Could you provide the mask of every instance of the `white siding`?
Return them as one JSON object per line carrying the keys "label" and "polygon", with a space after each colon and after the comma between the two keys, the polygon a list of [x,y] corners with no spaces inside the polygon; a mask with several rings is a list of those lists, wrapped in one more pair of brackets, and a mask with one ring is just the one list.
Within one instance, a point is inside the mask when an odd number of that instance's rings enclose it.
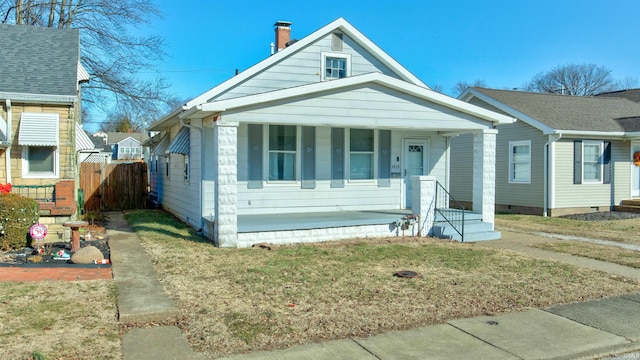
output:
{"label": "white siding", "polygon": [[479,129],[485,129],[489,127],[488,122],[476,119],[467,115],[421,99],[406,95],[379,85],[372,84],[333,92],[327,92],[289,100],[285,103],[265,103],[255,107],[243,108],[241,112],[231,111],[226,112],[223,117],[229,121],[260,123],[283,123],[307,125],[326,125],[339,126],[343,124],[354,124],[359,126],[372,127],[386,126],[401,129],[434,129],[440,131],[449,131],[474,128]]}
{"label": "white siding", "polygon": [[[317,127],[316,132],[316,189],[302,189],[299,182],[287,183],[267,182],[262,189],[247,189],[248,165],[247,151],[248,147],[247,124],[241,124],[238,131],[238,215],[269,213],[282,213],[303,211],[307,212],[322,211],[355,210],[400,209],[403,202],[403,179],[391,179],[391,187],[379,187],[376,181],[345,181],[345,188],[331,188],[330,173],[330,127]],[[443,183],[446,171],[446,163],[444,153],[445,142],[444,138],[433,133],[424,133],[392,131],[392,156],[402,156],[402,139],[409,137],[414,138],[418,137],[429,139],[429,174],[437,176]],[[374,173],[377,174],[377,150],[375,158]]]}
{"label": "white siding", "polygon": [[351,56],[351,76],[375,72],[379,72],[397,78],[398,76],[372,56],[345,34],[343,38],[343,52],[331,51],[331,33],[327,36],[293,54],[289,57],[238,85],[222,94],[218,95],[214,99],[219,100],[232,98],[313,83],[320,82],[323,69],[321,69],[322,52],[338,53]]}
{"label": "white siding", "polygon": [[[161,203],[164,208],[197,229],[200,225],[201,217],[200,211],[201,163],[201,132],[195,129],[190,132],[190,153],[189,157],[190,173],[190,177],[187,182],[184,178],[184,164],[183,155],[179,154],[169,154],[170,160],[169,177],[166,176],[165,157],[158,169],[158,176],[162,176],[162,188]],[[180,125],[176,125],[171,130],[171,141],[175,136],[180,129]]]}
{"label": "white siding", "polygon": [[[453,198],[459,201],[472,202],[473,196],[473,134],[464,134],[450,139],[450,171],[449,190]],[[498,133],[497,139],[500,140],[500,133]]]}

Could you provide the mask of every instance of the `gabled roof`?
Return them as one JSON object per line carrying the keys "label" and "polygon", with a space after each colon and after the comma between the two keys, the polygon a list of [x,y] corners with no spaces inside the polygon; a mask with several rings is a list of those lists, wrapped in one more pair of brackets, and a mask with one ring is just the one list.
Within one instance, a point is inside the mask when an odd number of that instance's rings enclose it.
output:
{"label": "gabled roof", "polygon": [[225,91],[273,65],[283,60],[312,43],[315,42],[337,30],[341,31],[352,39],[398,75],[402,79],[413,84],[428,88],[429,87],[425,84],[375,44],[343,18],[341,17],[309,35],[285,48],[237,75],[220,84],[199,96],[188,102],[185,107],[190,108],[194,106],[208,101],[218,94]]}
{"label": "gabled roof", "polygon": [[490,89],[475,87],[466,90],[459,98],[466,101],[476,98],[539,129],[546,134],[562,132],[585,133],[605,133],[623,135],[631,125],[627,122],[625,126],[617,119],[640,117],[640,104],[623,98],[573,96]]}
{"label": "gabled roof", "polygon": [[300,40],[294,42],[289,46],[274,54],[235,76],[223,82],[202,94],[189,101],[183,106],[175,110],[161,119],[153,125],[150,129],[157,128],[157,126],[169,120],[173,121],[163,126],[177,124],[175,117],[183,111],[191,109],[195,106],[205,103],[209,101],[216,96],[238,85],[277,63],[282,61],[309,45],[336,31],[344,33],[379,61],[390,69],[401,79],[412,84],[429,89],[429,87],[359,31],[343,18],[339,18],[334,21],[326,25]]}
{"label": "gabled roof", "polygon": [[0,93],[7,95],[24,94],[29,98],[36,98],[40,96],[45,96],[52,101],[61,100],[55,96],[76,97],[78,88],[78,80],[87,76],[86,72],[80,76],[79,71],[79,54],[80,50],[79,41],[79,31],[75,29],[65,29],[45,28],[30,26],[0,24],[0,43],[2,47],[0,54]]}
{"label": "gabled roof", "polygon": [[130,137],[131,138],[136,140],[141,143],[150,138],[146,132],[142,133],[133,133],[111,132],[107,132],[107,144],[114,144],[119,143],[124,140]]}
{"label": "gabled roof", "polygon": [[498,114],[494,112],[439,93],[423,87],[416,85],[379,73],[370,73],[336,80],[314,83],[306,85],[236,98],[211,102],[196,106],[186,113],[185,116],[200,117],[244,107],[270,102],[283,100],[331,90],[338,90],[366,84],[377,84],[430,102],[439,105],[488,121],[496,123],[511,123],[514,119],[508,116]]}

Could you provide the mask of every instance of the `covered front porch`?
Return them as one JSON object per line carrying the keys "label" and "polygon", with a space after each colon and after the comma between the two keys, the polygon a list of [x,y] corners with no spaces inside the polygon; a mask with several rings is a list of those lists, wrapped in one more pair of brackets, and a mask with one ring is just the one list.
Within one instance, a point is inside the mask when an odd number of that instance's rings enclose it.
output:
{"label": "covered front porch", "polygon": [[493,230],[493,223],[483,221],[483,214],[465,210],[449,208],[452,201],[449,194],[437,182],[433,176],[414,176],[412,180],[417,191],[414,195],[414,206],[410,209],[396,209],[308,212],[237,215],[237,247],[248,247],[258,243],[265,243],[283,245],[298,243],[333,241],[348,239],[372,237],[420,236],[431,235],[461,241],[475,241],[499,239],[500,233]]}

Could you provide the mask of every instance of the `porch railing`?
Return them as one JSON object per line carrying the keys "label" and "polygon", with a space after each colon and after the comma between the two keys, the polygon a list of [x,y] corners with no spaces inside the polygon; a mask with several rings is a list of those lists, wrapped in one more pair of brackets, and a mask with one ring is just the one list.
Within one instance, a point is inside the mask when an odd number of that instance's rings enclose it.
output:
{"label": "porch railing", "polygon": [[42,202],[55,202],[55,183],[50,185],[13,185],[11,191],[13,193]]}
{"label": "porch railing", "polygon": [[438,182],[436,182],[435,213],[441,215],[444,220],[461,236],[461,242],[464,242],[465,209],[463,205],[453,198],[449,192]]}

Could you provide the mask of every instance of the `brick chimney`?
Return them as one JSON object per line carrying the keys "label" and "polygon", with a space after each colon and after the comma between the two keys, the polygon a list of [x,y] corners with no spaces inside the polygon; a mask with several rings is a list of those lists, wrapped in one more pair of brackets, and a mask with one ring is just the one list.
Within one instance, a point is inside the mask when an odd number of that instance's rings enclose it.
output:
{"label": "brick chimney", "polygon": [[278,21],[274,24],[275,30],[275,41],[276,51],[279,51],[283,49],[288,45],[286,45],[290,40],[290,27],[292,23],[287,21]]}

